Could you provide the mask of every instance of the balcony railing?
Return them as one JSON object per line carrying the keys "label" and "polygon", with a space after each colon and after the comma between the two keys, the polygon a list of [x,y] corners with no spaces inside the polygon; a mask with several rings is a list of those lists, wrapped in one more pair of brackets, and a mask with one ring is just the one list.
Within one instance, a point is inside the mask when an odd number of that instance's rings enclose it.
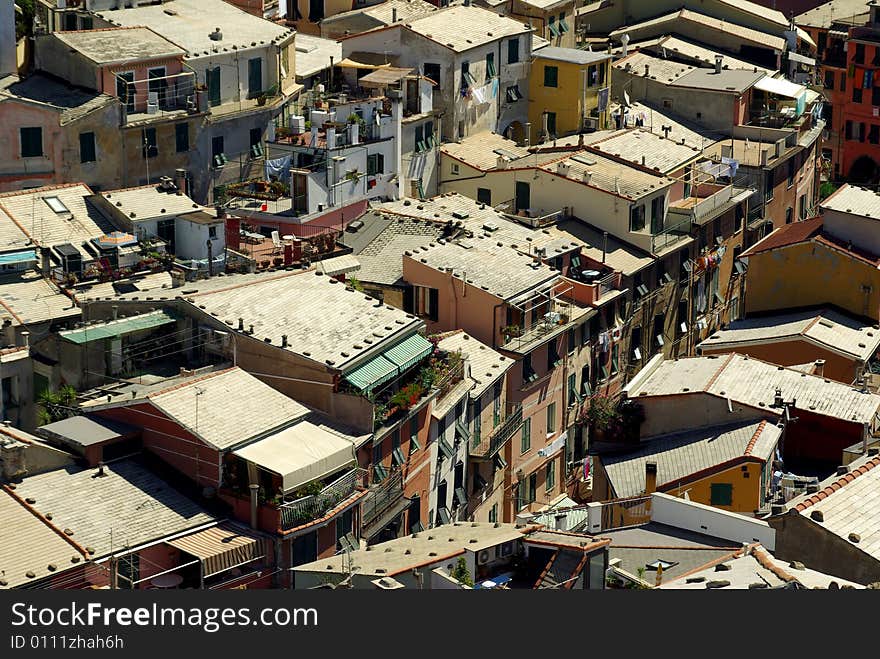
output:
{"label": "balcony railing", "polygon": [[368,496],[362,508],[362,522],[364,527],[368,527],[379,519],[381,515],[390,509],[403,498],[403,479],[402,472],[398,470],[393,473],[382,483],[371,488]]}
{"label": "balcony railing", "polygon": [[664,229],[655,235],[651,235],[651,251],[655,254],[664,250],[679,241],[689,236],[690,234],[691,223],[690,218],[686,220],[675,224]]}
{"label": "balcony railing", "polygon": [[125,123],[147,122],[186,112],[191,113],[199,113],[199,97],[196,88],[195,76],[191,71],[145,80],[129,81],[117,76],[117,95],[123,105],[125,112]]}
{"label": "balcony railing", "polygon": [[494,429],[492,433],[481,441],[480,444],[471,447],[470,452],[470,456],[474,458],[485,459],[490,459],[496,455],[505,444],[522,425],[523,419],[522,406],[517,403],[512,409],[506,418]]}
{"label": "balcony railing", "polygon": [[366,470],[355,468],[324,488],[317,494],[304,497],[280,506],[282,525],[282,530],[287,530],[303,524],[322,516],[328,511],[347,498],[363,486]]}

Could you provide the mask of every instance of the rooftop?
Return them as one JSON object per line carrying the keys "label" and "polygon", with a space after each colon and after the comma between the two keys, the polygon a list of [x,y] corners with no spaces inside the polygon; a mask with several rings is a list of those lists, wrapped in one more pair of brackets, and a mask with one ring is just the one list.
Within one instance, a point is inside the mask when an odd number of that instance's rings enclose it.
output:
{"label": "rooftop", "polygon": [[77,287],[71,291],[76,301],[80,302],[86,300],[108,299],[126,294],[141,293],[172,288],[173,284],[172,278],[169,272],[162,271],[128,279],[98,283]]}
{"label": "rooftop", "polygon": [[[438,10],[436,6],[423,0],[388,0],[379,4],[355,9],[330,16],[322,20],[322,25],[332,26],[334,23],[341,22],[347,23],[360,18],[367,18],[371,22],[357,21],[363,22],[364,32],[370,25],[374,26],[391,25],[395,9],[398,22],[407,22]],[[302,33],[297,33],[297,41],[298,43]]]}
{"label": "rooftop", "polygon": [[[728,8],[738,12],[742,12],[759,18],[777,23],[782,30],[788,28],[788,20],[782,12],[748,0],[717,0],[720,4],[727,5]],[[605,0],[600,0],[586,5],[581,9],[585,13],[599,10],[607,6]]]}
{"label": "rooftop", "polygon": [[665,176],[650,173],[591,152],[584,154],[571,156],[559,161],[568,165],[568,172],[560,175],[556,164],[546,164],[541,167],[544,171],[561,176],[589,187],[627,199],[635,201],[673,185],[676,181]]}
{"label": "rooftop", "polygon": [[[777,158],[774,143],[731,138],[725,138],[706,148],[706,155],[716,161],[721,161],[723,151],[726,155],[728,149],[732,146],[732,156],[741,166],[756,167],[774,166],[779,160],[793,153],[796,146],[792,147],[786,146],[780,157]],[[767,153],[765,162],[763,158],[763,152]]]}
{"label": "rooftop", "polygon": [[450,352],[460,352],[467,360],[470,367],[469,378],[474,386],[470,391],[470,397],[477,400],[495,381],[499,380],[514,363],[511,359],[502,355],[463,331],[459,330],[450,333],[440,340],[437,347]]}
{"label": "rooftop", "polygon": [[213,209],[207,209],[194,202],[190,197],[175,190],[164,190],[155,184],[136,187],[102,192],[97,195],[107,201],[114,209],[136,223],[141,220],[161,218],[171,216],[179,216],[198,211],[207,211],[213,215]]}
{"label": "rooftop", "polygon": [[614,62],[613,67],[630,75],[639,77],[648,78],[664,83],[671,83],[693,70],[694,66],[659,57],[643,50],[638,50]]}
{"label": "rooftop", "polygon": [[601,461],[616,497],[623,498],[644,494],[646,463],[650,460],[657,463],[657,485],[658,489],[684,484],[689,481],[697,474],[720,467],[739,458],[756,458],[761,461],[767,461],[772,455],[782,432],[777,426],[762,421],[729,426],[722,426],[691,431],[644,440],[634,450],[601,454]]}
{"label": "rooftop", "polygon": [[38,427],[38,433],[42,436],[48,438],[55,438],[82,447],[86,447],[102,443],[135,432],[139,432],[140,429],[123,423],[101,418],[82,415],[77,415]]}
{"label": "rooftop", "polygon": [[543,286],[547,286],[559,276],[558,272],[544,264],[536,265],[534,258],[522,253],[510,245],[481,237],[470,239],[432,244],[415,251],[408,258],[440,271],[449,271],[451,278],[459,279],[502,300],[514,298],[519,294]]}
{"label": "rooftop", "polygon": [[732,352],[726,355],[685,358],[661,362],[654,369],[650,364],[632,380],[627,388],[629,397],[682,395],[697,392],[702,392],[773,414],[780,414],[782,409],[773,407],[776,388],[780,389],[783,400],[797,399],[797,409],[808,410],[816,414],[861,423],[871,423],[880,406],[880,395],[862,392],[850,386]]}
{"label": "rooftop", "polygon": [[590,51],[582,49],[548,46],[540,49],[540,52],[534,54],[536,59],[546,59],[565,62],[580,65],[585,65],[606,60],[611,59],[612,55],[604,51]]}
{"label": "rooftop", "polygon": [[[273,43],[282,43],[293,37],[295,31],[247,13],[222,0],[171,0],[164,3],[100,11],[96,12],[98,16],[117,26],[145,26],[153,29],[167,39],[187,51],[186,55],[190,58],[205,56],[218,52],[240,50],[258,47],[267,47]],[[223,36],[221,40],[214,40],[209,36],[219,27]]]}
{"label": "rooftop", "polygon": [[[832,476],[819,484],[818,493],[799,495],[785,504],[789,510],[796,510],[815,524],[842,538],[854,547],[880,560],[880,495],[880,456],[865,456],[850,464],[847,474]],[[813,518],[813,511],[821,511],[821,519]],[[855,541],[849,536],[854,533],[860,537]]]}
{"label": "rooftop", "polygon": [[[632,102],[629,106],[629,115],[635,117],[641,117],[643,121],[642,130],[646,130],[658,135],[664,135],[663,127],[669,127],[668,137],[671,141],[684,144],[702,150],[706,149],[723,137],[682,118],[642,102]],[[611,112],[615,111],[614,105]]]}
{"label": "rooftop", "polygon": [[134,547],[215,521],[214,516],[134,459],[125,459],[103,466],[104,476],[97,476],[98,470],[92,468],[68,467],[28,477],[16,485],[15,493],[24,499],[34,499],[26,507],[35,513],[52,516],[51,523],[55,529],[72,531],[64,534],[87,550],[90,558],[95,560],[126,547]]}
{"label": "rooftop", "polygon": [[112,224],[86,199],[94,193],[86,184],[77,183],[56,186],[50,186],[0,194],[0,210],[13,220],[15,227],[4,222],[0,229],[0,243],[8,244],[22,234],[31,239],[38,245],[52,247],[69,243],[79,250],[88,261],[96,257],[83,249],[81,244],[115,230]]}
{"label": "rooftop", "polygon": [[30,325],[65,319],[78,319],[81,315],[81,310],[65,295],[56,287],[36,272],[27,272],[0,276],[0,319],[7,315],[11,316],[14,325]]}
{"label": "rooftop", "polygon": [[[338,281],[310,270],[239,277],[218,277],[195,283],[182,290],[186,300],[193,306],[227,324],[230,332],[245,333],[237,329],[239,317],[247,329],[253,326],[252,338],[258,340],[269,339],[274,346],[341,370],[368,356],[379,343],[386,346],[391,342],[411,334],[422,326],[422,321],[412,315],[385,304]],[[282,348],[282,337],[287,337],[287,346]]]}
{"label": "rooftop", "polygon": [[880,219],[880,195],[876,191],[850,184],[845,184],[837,190],[819,204],[820,210],[831,210],[874,219]]}
{"label": "rooftop", "polygon": [[[644,39],[663,34],[675,33],[685,30],[695,29],[705,36],[704,41],[711,42],[712,38],[710,34],[706,34],[702,31],[716,31],[739,39],[746,44],[782,51],[786,50],[786,41],[778,36],[729,22],[687,9],[681,9],[677,11],[632,25],[622,27],[610,33],[611,38],[617,40],[626,32],[635,40]],[[773,12],[763,8],[763,18]],[[788,21],[785,21],[782,29],[786,29]]]}
{"label": "rooftop", "polygon": [[184,55],[186,51],[158,34],[148,27],[109,28],[58,32],[53,33],[56,38],[77,51],[98,65],[105,65],[149,59],[169,58]]}
{"label": "rooftop", "polygon": [[807,241],[821,233],[823,225],[823,220],[821,216],[803,221],[796,222],[777,228],[741,255],[743,257]]}
{"label": "rooftop", "polygon": [[337,41],[303,33],[297,33],[295,40],[296,53],[295,66],[295,76],[300,77],[307,77],[316,74],[331,67],[331,58],[334,63],[339,63],[342,59],[342,45]]}
{"label": "rooftop", "polygon": [[648,50],[656,54],[660,54],[663,58],[681,59],[693,62],[703,66],[714,68],[717,56],[722,57],[722,69],[742,69],[762,71],[769,75],[774,71],[734,57],[729,54],[679,37],[675,35],[667,35],[648,42],[629,44],[629,50]]}
{"label": "rooftop", "polygon": [[532,28],[514,19],[471,5],[453,5],[413,20],[405,25],[410,30],[436,42],[456,52],[463,52],[501,39],[531,32]]}
{"label": "rooftop", "polygon": [[49,522],[33,514],[28,506],[21,504],[13,491],[0,491],[0,589],[19,587],[48,576],[57,571],[74,567],[84,560],[84,554]]}
{"label": "rooftop", "polygon": [[762,71],[757,72],[749,70],[733,69],[728,70],[724,69],[718,74],[714,69],[698,68],[687,73],[671,83],[671,86],[693,88],[710,91],[735,93],[741,94],[753,86],[767,75]]}
{"label": "rooftop", "polygon": [[60,125],[64,126],[86,116],[92,112],[116,101],[112,96],[71,86],[55,78],[42,73],[33,73],[21,81],[17,76],[10,75],[0,79],[0,101],[19,101],[39,105],[60,113]]}
{"label": "rooftop", "polygon": [[576,219],[571,219],[560,222],[535,233],[535,245],[542,246],[542,237],[549,240],[564,239],[576,240],[581,245],[580,252],[588,257],[628,276],[633,274],[653,263],[654,259],[651,255],[608,234],[606,243],[602,231]]}
{"label": "rooftop", "polygon": [[727,560],[711,562],[702,569],[693,570],[661,584],[660,588],[670,590],[704,590],[711,587],[726,590],[765,588],[782,588],[792,582],[809,589],[816,588],[827,589],[832,582],[839,587],[844,585],[862,589],[861,585],[810,569],[797,567],[790,563],[776,558],[760,545],[751,545],[739,550]]}
{"label": "rooftop", "polygon": [[468,550],[476,552],[508,542],[523,538],[527,528],[518,528],[512,524],[468,522],[460,522],[453,524],[445,524],[417,533],[374,545],[366,549],[357,550],[345,556],[339,555],[298,566],[294,570],[303,572],[342,573],[346,571],[345,564],[349,558],[358,575],[394,576],[410,569],[435,563],[462,555]]}
{"label": "rooftop", "polygon": [[867,324],[844,314],[829,310],[817,311],[807,311],[738,320],[730,323],[727,329],[717,330],[697,347],[704,349],[710,348],[714,351],[721,349],[733,352],[740,346],[765,344],[800,339],[855,360],[868,361],[880,347],[880,328],[873,324]]}
{"label": "rooftop", "polygon": [[591,144],[589,149],[606,153],[664,174],[673,172],[700,158],[702,154],[699,148],[667,139],[650,131],[637,128],[617,133],[613,137]]}
{"label": "rooftop", "polygon": [[832,0],[795,16],[796,24],[803,27],[812,27],[828,29],[838,23],[861,25],[865,23],[869,13],[868,0]]}

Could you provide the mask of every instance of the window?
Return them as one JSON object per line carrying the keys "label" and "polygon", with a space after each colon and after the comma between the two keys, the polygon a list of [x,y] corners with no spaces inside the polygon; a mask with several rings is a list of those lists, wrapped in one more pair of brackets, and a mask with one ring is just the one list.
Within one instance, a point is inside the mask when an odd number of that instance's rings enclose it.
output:
{"label": "window", "polygon": [[[880,87],[876,86],[872,88],[872,100],[871,102],[873,106],[880,106]],[[831,115],[830,111],[826,117],[825,117],[828,124],[832,126]],[[877,50],[880,52],[880,49]]]}
{"label": "window", "polygon": [[544,65],[544,86],[549,87],[558,88],[558,67],[554,66]]}
{"label": "window", "polygon": [[872,124],[869,131],[868,141],[872,144],[878,144],[880,141],[880,125]]}
{"label": "window", "polygon": [[853,59],[854,63],[860,64],[864,63],[865,59],[865,44],[861,43],[857,43],[855,53]]}
{"label": "window", "polygon": [[580,398],[577,387],[577,373],[571,373],[568,377],[568,402],[569,406],[574,405]]}
{"label": "window", "polygon": [[507,64],[514,64],[519,62],[519,38],[513,38],[508,40],[508,53]]}
{"label": "window", "polygon": [[527,453],[530,449],[530,440],[531,418],[526,418],[523,422],[521,430],[521,453]]}
{"label": "window", "polygon": [[548,345],[547,350],[547,372],[551,371],[562,362],[561,358],[558,351],[556,340],[552,340]]}
{"label": "window", "polygon": [[554,112],[545,112],[546,119],[547,131],[548,136],[557,136],[556,113]]}
{"label": "window", "polygon": [[143,156],[146,158],[150,158],[158,156],[157,133],[156,128],[147,128],[142,131],[143,151]]}
{"label": "window", "polygon": [[439,303],[438,290],[414,285],[413,290],[414,311],[419,317],[428,318],[434,321],[438,320],[439,314]]}
{"label": "window", "polygon": [[217,227],[215,226],[210,226],[209,229],[209,239],[214,240],[218,239],[217,238]]}
{"label": "window", "polygon": [[654,316],[653,331],[654,342],[658,348],[664,346],[664,323],[665,317],[661,313]]}
{"label": "window", "polygon": [[508,102],[515,102],[522,99],[523,97],[517,85],[507,87],[506,92],[506,98]]}
{"label": "window", "polygon": [[383,456],[381,442],[373,447],[373,483],[379,483],[384,481],[388,473],[386,467],[382,464]]}
{"label": "window", "polygon": [[768,202],[773,199],[774,193],[774,171],[772,170],[765,173],[765,178],[764,183],[765,187],[764,192],[764,199]]}
{"label": "window", "polygon": [[787,167],[787,187],[790,187],[794,184],[796,168],[795,158],[793,157],[788,160]]}
{"label": "window", "polygon": [[440,64],[434,63],[425,63],[423,66],[423,72],[425,77],[440,85]]}
{"label": "window", "polygon": [[576,329],[573,327],[567,331],[567,351],[569,355],[573,354],[577,345],[576,333]]}
{"label": "window", "polygon": [[630,231],[634,232],[643,230],[645,226],[645,206],[643,205],[632,206],[630,212]]}
{"label": "window", "polygon": [[406,461],[400,448],[401,442],[401,435],[404,431],[402,427],[399,432],[395,432],[392,436],[392,465],[395,467],[402,467]]}
{"label": "window", "polygon": [[176,152],[179,153],[189,151],[189,126],[187,122],[184,122],[176,124],[175,129]]}
{"label": "window", "polygon": [[793,219],[793,208],[789,206],[786,210],[785,217],[785,223],[788,224],[792,223]]}
{"label": "window", "polygon": [[89,16],[81,17],[81,30],[89,30],[93,29],[93,18]]}
{"label": "window", "polygon": [[537,379],[537,374],[532,366],[531,354],[526,354],[522,360],[522,365],[523,383],[531,382]]}
{"label": "window", "polygon": [[64,26],[65,31],[77,31],[77,14],[74,12],[67,12],[64,16],[65,20],[64,21],[65,28]]}
{"label": "window", "polygon": [[854,103],[862,103],[862,88],[858,87],[853,87],[852,99]]}
{"label": "window", "polygon": [[42,127],[22,127],[20,130],[20,137],[21,157],[39,157],[43,155],[42,140]]}
{"label": "window", "polygon": [[642,357],[641,351],[642,343],[642,329],[640,325],[632,328],[630,336],[630,347],[634,361],[640,361]]}
{"label": "window", "polygon": [[370,176],[384,173],[384,155],[380,153],[375,154],[371,154],[367,156],[367,175]]}
{"label": "window", "polygon": [[866,136],[866,125],[863,121],[858,124],[859,129],[858,134],[858,140],[861,142],[865,142]]}
{"label": "window", "polygon": [[81,163],[96,162],[96,150],[95,135],[93,131],[79,134],[80,150],[80,159]]}
{"label": "window", "polygon": [[653,199],[651,203],[651,233],[655,235],[660,233],[663,229],[664,202],[665,198],[661,196]]}
{"label": "window", "polygon": [[556,460],[554,459],[547,463],[546,468],[545,485],[548,492],[552,491],[555,487],[555,472]]}
{"label": "window", "polygon": [[249,147],[253,147],[260,144],[262,140],[262,128],[256,127],[249,130]]}
{"label": "window", "polygon": [[832,89],[834,86],[834,81],[835,75],[834,71],[830,70],[826,70],[825,75],[824,84],[825,88]]}
{"label": "window", "polygon": [[488,521],[491,523],[497,522],[498,512],[498,506],[496,502],[491,508],[488,515]]}
{"label": "window", "polygon": [[212,155],[216,162],[218,158],[224,155],[224,136],[216,136],[212,138]]}
{"label": "window", "polygon": [[209,106],[216,106],[220,104],[221,96],[221,70],[219,66],[206,70],[206,85],[208,89],[209,99]]}
{"label": "window", "polygon": [[537,472],[530,474],[528,481],[527,503],[531,503],[536,501],[537,491]]}
{"label": "window", "polygon": [[446,432],[447,426],[447,421],[445,415],[437,420],[437,429],[438,427],[437,433],[438,439],[443,439]]}
{"label": "window", "polygon": [[477,188],[477,199],[478,203],[484,204],[491,207],[491,190],[486,188]]}
{"label": "window", "polygon": [[679,301],[677,318],[679,331],[682,335],[688,331],[688,324],[689,320],[688,315],[688,299],[683,299]]}
{"label": "window", "polygon": [[122,72],[116,74],[116,94],[120,101],[126,105],[127,112],[133,112],[134,108],[135,88],[133,84],[134,80],[134,72]]}
{"label": "window", "polygon": [[565,32],[569,31],[569,27],[565,19],[565,13],[561,12],[558,16],[558,23],[560,34],[564,34]]}
{"label": "window", "polygon": [[502,386],[502,382],[496,382],[493,386],[493,427],[497,427],[501,421]]}
{"label": "window", "polygon": [[802,220],[806,218],[807,210],[806,199],[806,195],[801,195],[798,200],[798,210],[799,218]]}
{"label": "window", "polygon": [[[427,151],[427,145],[424,139],[424,125],[417,125],[414,130],[414,151],[417,153],[421,153]],[[454,169],[453,173],[457,175],[457,165],[453,164]]]}
{"label": "window", "polygon": [[487,82],[497,75],[495,66],[494,51],[486,54],[486,80]]}
{"label": "window", "polygon": [[710,505],[728,506],[732,505],[732,484],[714,483],[710,485]]}
{"label": "window", "polygon": [[839,91],[846,91],[846,73],[844,72],[845,73],[841,73],[839,80]]}
{"label": "window", "polygon": [[428,149],[433,148],[435,145],[434,128],[433,121],[428,121],[424,124],[423,129],[424,141]]}
{"label": "window", "polygon": [[549,435],[555,433],[556,427],[556,403],[552,401],[547,407],[547,434]]}
{"label": "window", "polygon": [[462,91],[466,91],[470,86],[473,80],[473,78],[469,71],[469,61],[465,60],[461,62],[461,74],[460,76],[461,80],[460,85]]}
{"label": "window", "polygon": [[616,343],[611,346],[611,375],[616,375],[619,371],[619,345]]}
{"label": "window", "polygon": [[556,24],[556,15],[550,15],[548,22],[548,30],[550,34],[548,38],[552,39],[552,37],[559,36],[560,32]]}
{"label": "window", "polygon": [[261,95],[263,90],[262,75],[262,57],[248,59],[248,91],[250,99]]}

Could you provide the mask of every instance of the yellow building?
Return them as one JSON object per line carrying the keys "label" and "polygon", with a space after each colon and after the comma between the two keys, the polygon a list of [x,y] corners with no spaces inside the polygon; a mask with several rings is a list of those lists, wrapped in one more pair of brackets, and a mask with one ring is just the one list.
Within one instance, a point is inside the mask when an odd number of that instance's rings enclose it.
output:
{"label": "yellow building", "polygon": [[611,95],[610,53],[547,46],[534,52],[529,81],[529,121],[531,125],[530,138],[532,144],[591,129],[605,129],[610,121],[608,107]]}
{"label": "yellow building", "polygon": [[780,310],[832,305],[851,314],[876,321],[880,319],[880,257],[860,250],[854,245],[832,236],[824,231],[822,217],[780,227],[742,255],[749,258],[746,279],[745,310],[747,315]]}
{"label": "yellow building", "polygon": [[732,512],[751,513],[765,505],[769,488],[774,456],[781,432],[778,427],[766,421],[749,421],[727,426],[696,430],[685,433],[645,439],[637,446],[600,452],[594,457],[593,500],[598,501],[648,496],[657,490],[675,496],[686,496],[692,501],[721,508]]}

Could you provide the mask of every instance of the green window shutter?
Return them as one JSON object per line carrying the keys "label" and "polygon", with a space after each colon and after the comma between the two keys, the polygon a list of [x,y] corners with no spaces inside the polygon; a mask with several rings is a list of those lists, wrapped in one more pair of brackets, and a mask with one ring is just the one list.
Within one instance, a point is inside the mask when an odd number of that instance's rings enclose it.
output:
{"label": "green window shutter", "polygon": [[86,132],[79,135],[81,163],[94,162],[96,161],[96,151],[95,136],[94,132]]}
{"label": "green window shutter", "polygon": [[[550,22],[549,25],[549,30],[552,36],[554,36],[554,37],[559,35],[559,30],[554,22]],[[552,17],[551,20],[552,21]]]}
{"label": "green window shutter", "polygon": [[413,416],[410,420],[410,448],[409,450],[410,454],[417,450],[421,448],[418,439],[418,421],[417,416]]}
{"label": "green window shutter", "polygon": [[728,506],[732,505],[732,493],[733,485],[724,483],[715,483],[710,485],[710,501],[711,505],[715,505]]}
{"label": "green window shutter", "polygon": [[567,23],[561,15],[558,23],[560,31],[560,33],[565,33],[569,31],[569,27]]}
{"label": "green window shutter", "polygon": [[529,418],[523,421],[521,433],[521,453],[526,453],[530,448],[530,433],[531,419]]}

